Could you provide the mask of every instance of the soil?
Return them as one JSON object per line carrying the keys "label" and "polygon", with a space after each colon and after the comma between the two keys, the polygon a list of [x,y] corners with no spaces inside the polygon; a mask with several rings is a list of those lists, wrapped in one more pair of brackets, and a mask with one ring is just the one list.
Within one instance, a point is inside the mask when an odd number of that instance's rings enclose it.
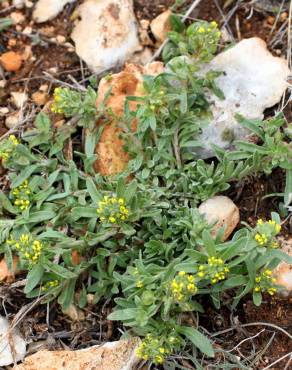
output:
{"label": "soil", "polygon": [[[29,96],[28,112],[31,107],[35,115],[41,109],[36,107],[31,98],[32,94],[40,89],[41,85],[47,84],[49,95],[56,84],[56,79],[72,84],[74,80],[86,85],[90,73],[70,47],[70,36],[73,22],[69,19],[74,9],[81,1],[71,4],[54,20],[41,25],[30,24],[31,10],[20,11],[25,17],[24,23],[0,32],[0,53],[12,50],[22,53],[29,49],[34,58],[29,58],[18,72],[5,75],[6,85],[0,89],[0,107],[8,107],[12,113],[14,108],[9,99],[10,92],[25,90]],[[231,349],[238,343],[251,336],[256,336],[254,339],[245,341],[238,347],[237,356],[248,356],[253,352],[263,350],[271,336],[275,334],[272,342],[252,368],[262,369],[292,350],[292,342],[285,334],[274,327],[267,327],[262,324],[241,328],[240,324],[259,322],[271,323],[291,333],[292,327],[291,298],[267,298],[258,309],[248,297],[234,313],[226,308],[216,312],[210,305],[206,316],[202,316],[202,322],[211,333],[227,329],[237,323],[238,328],[218,336],[219,341],[225,350]],[[35,341],[43,348],[54,349],[66,346],[75,349],[97,344],[105,340],[114,340],[118,334],[117,329],[106,318],[111,309],[105,303],[103,307],[87,307],[85,312],[86,320],[81,322],[74,322],[62,313],[58,305],[54,303],[49,306],[41,305],[34,307],[19,326],[30,344],[29,351],[35,352]],[[226,23],[226,27],[234,40],[256,36],[260,37],[267,42],[271,51],[276,55],[286,55],[287,49],[286,40],[279,31],[287,20],[287,11],[282,12],[277,21],[275,14],[257,10],[253,8],[250,1],[244,1],[235,9],[236,0],[228,8],[224,8],[225,0],[203,0],[190,16],[189,21],[195,18],[217,21],[221,25]],[[263,198],[268,194],[283,192],[285,185],[284,173],[278,169],[269,176],[250,178],[240,183],[233,184],[227,193],[240,208],[241,219],[253,225],[258,217],[268,219],[272,211],[278,211],[279,197]],[[12,319],[22,306],[29,305],[31,301],[25,298],[22,292],[21,280],[25,277],[21,275],[16,283],[0,285],[0,315],[9,315]],[[138,21],[144,19],[152,19],[166,9],[174,4],[174,0],[134,0],[134,8]],[[271,369],[289,369],[288,357],[274,365]],[[9,16],[16,9],[6,8],[0,2],[1,17]],[[283,236],[286,237],[292,233],[292,222],[284,224]],[[4,124],[4,116],[0,116],[0,137],[7,131]],[[283,111],[287,120],[292,120],[291,104]],[[185,1],[177,11],[182,14],[192,1]],[[65,36],[67,42],[60,45],[56,40],[57,35]],[[25,27],[32,27],[32,33],[28,35],[22,34]],[[259,336],[255,335],[264,329]],[[187,362],[188,368],[193,368]]]}

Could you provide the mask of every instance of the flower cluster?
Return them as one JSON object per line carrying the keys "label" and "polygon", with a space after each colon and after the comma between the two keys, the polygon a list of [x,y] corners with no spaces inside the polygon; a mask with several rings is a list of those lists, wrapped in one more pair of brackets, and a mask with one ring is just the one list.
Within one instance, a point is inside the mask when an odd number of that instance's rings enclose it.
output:
{"label": "flower cluster", "polygon": [[152,95],[154,96],[150,98],[149,103],[149,107],[151,111],[155,111],[160,108],[164,105],[164,100],[163,100],[165,93],[166,92],[162,89]]}
{"label": "flower cluster", "polygon": [[221,258],[217,258],[213,256],[209,258],[208,259],[208,264],[202,265],[201,264],[198,268],[197,276],[202,279],[210,279],[211,283],[214,284],[226,278],[226,274],[229,272],[229,268],[225,266],[224,267],[224,262]]}
{"label": "flower cluster", "polygon": [[51,288],[54,288],[58,286],[59,284],[59,280],[53,280],[46,282],[41,288],[41,289],[43,292],[47,291]]}
{"label": "flower cluster", "polygon": [[100,202],[99,200],[97,211],[100,221],[106,223],[117,223],[120,221],[125,221],[128,217],[129,213],[129,209],[126,207],[124,198],[118,198],[114,196],[112,197],[104,196],[102,200]]}
{"label": "flower cluster", "polygon": [[180,302],[188,300],[192,295],[196,294],[197,290],[198,290],[195,284],[195,278],[193,275],[187,274],[183,271],[180,271],[177,276],[173,279],[170,285],[171,293],[173,297],[175,300]]}
{"label": "flower cluster", "polygon": [[11,194],[14,199],[13,204],[18,207],[21,211],[25,210],[29,207],[30,203],[30,199],[31,191],[28,185],[28,181],[26,179],[19,187],[15,188],[11,191]]}
{"label": "flower cluster", "polygon": [[255,234],[254,238],[259,246],[263,247],[272,248],[277,248],[278,244],[275,238],[277,234],[281,231],[281,225],[275,222],[277,221],[273,220],[270,220],[266,222],[265,223],[262,219],[258,219],[257,225],[255,229],[256,234]]}
{"label": "flower cluster", "polygon": [[194,57],[198,58],[202,61],[208,61],[217,49],[217,46],[221,36],[221,33],[216,22],[214,21],[210,23],[203,21],[199,21],[201,22],[196,22],[189,26],[187,30],[187,35],[193,48],[192,52],[194,53]]}
{"label": "flower cluster", "polygon": [[274,295],[277,290],[275,286],[276,278],[272,276],[272,271],[268,269],[265,269],[261,274],[256,276],[255,281],[254,291],[259,293],[260,292],[268,292],[268,294],[273,295]]}
{"label": "flower cluster", "polygon": [[174,347],[180,345],[181,341],[177,336],[171,335],[168,337],[163,336],[159,337],[155,337],[151,334],[147,334],[147,335],[139,346],[136,351],[136,355],[140,358],[144,360],[151,360],[158,365],[163,363],[167,355],[173,352]]}
{"label": "flower cluster", "polygon": [[10,239],[5,242],[14,249],[18,254],[20,258],[26,262],[31,265],[35,264],[38,262],[43,250],[44,246],[42,242],[38,240],[34,240],[31,234],[22,234],[18,240],[16,240]]}
{"label": "flower cluster", "polygon": [[10,135],[9,137],[2,142],[1,141],[0,150],[0,160],[1,158],[3,162],[7,161],[13,152],[15,148],[19,143],[19,140],[14,136],[16,135]]}
{"label": "flower cluster", "polygon": [[54,101],[52,105],[51,106],[51,111],[54,113],[63,114],[64,112],[64,104],[65,99],[66,91],[71,91],[67,88],[56,87],[54,91]]}

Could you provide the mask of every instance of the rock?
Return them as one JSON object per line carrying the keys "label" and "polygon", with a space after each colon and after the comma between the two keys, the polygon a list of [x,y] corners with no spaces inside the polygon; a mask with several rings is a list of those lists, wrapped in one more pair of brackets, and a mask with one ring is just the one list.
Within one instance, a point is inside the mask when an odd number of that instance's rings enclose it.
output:
{"label": "rock", "polygon": [[9,129],[13,129],[18,125],[19,121],[19,113],[17,112],[13,114],[6,117],[5,124],[5,126]]}
{"label": "rock", "polygon": [[[280,293],[285,296],[287,296],[291,295],[292,291],[292,265],[285,262],[281,262],[275,270],[274,272],[274,276],[276,279],[276,284],[280,284],[283,288],[281,292]],[[288,254],[288,255],[292,257],[292,238],[285,240],[282,238],[278,238],[279,241],[281,246],[282,251]]]}
{"label": "rock", "polygon": [[81,321],[85,319],[85,316],[83,311],[75,306],[76,305],[72,304],[65,310],[63,310],[63,313],[67,316],[73,321]]}
{"label": "rock", "polygon": [[151,39],[149,35],[150,27],[150,22],[151,21],[143,19],[145,20],[140,20],[139,33],[139,38],[142,45],[145,46],[153,45],[153,41]]}
{"label": "rock", "polygon": [[23,107],[23,106],[26,102],[28,98],[27,94],[24,92],[11,92],[10,95],[11,93],[13,104],[19,109]]}
{"label": "rock", "polygon": [[9,112],[9,108],[7,107],[1,107],[0,110],[0,115],[7,115]]}
{"label": "rock", "polygon": [[7,366],[13,364],[15,359],[16,362],[21,361],[25,357],[26,351],[26,343],[23,339],[15,329],[10,332],[9,327],[10,327],[9,323],[7,319],[0,316],[0,355],[1,353],[0,360],[0,366]]}
{"label": "rock", "polygon": [[167,33],[171,30],[171,27],[169,19],[172,13],[171,10],[168,9],[156,17],[156,18],[151,21],[150,26],[152,33],[157,41],[157,42],[161,44],[167,37]]}
{"label": "rock", "polygon": [[138,39],[136,22],[133,10],[132,0],[87,0],[77,8],[77,12],[81,19],[74,28],[71,37],[75,43],[76,48],[76,52],[80,58],[86,62],[88,66],[93,72],[98,73],[109,69],[119,64],[123,64],[134,52],[140,49],[140,45]]}
{"label": "rock", "polygon": [[23,7],[24,7],[24,2],[26,1],[22,0],[13,0],[13,6],[18,9],[19,9]]}
{"label": "rock", "polygon": [[39,91],[34,93],[33,92],[32,97],[33,101],[39,106],[45,105],[49,99],[48,93]]}
{"label": "rock", "polygon": [[225,196],[214,196],[201,204],[198,209],[200,213],[204,215],[207,220],[209,224],[215,224],[211,233],[214,238],[222,227],[225,227],[224,234],[221,240],[225,241],[230,235],[238,224],[240,220],[240,216],[238,207],[234,204],[232,200]]}
{"label": "rock", "polygon": [[71,3],[76,0],[74,0],[39,0],[37,3],[33,12],[33,19],[38,23],[42,23],[50,20],[56,17],[63,9],[66,4]]}
{"label": "rock", "polygon": [[[123,112],[125,100],[128,95],[135,96],[139,96],[143,95],[143,74],[150,74],[155,75],[163,71],[163,64],[159,62],[154,62],[143,67],[131,64],[127,64],[125,68],[121,73],[113,74],[110,78],[104,77],[99,84],[97,105],[102,103],[109,89],[111,89],[111,94],[107,99],[106,104],[113,112],[117,116],[121,116]],[[120,137],[122,130],[114,119],[112,122],[106,125],[103,130],[99,141],[96,147],[96,151],[98,158],[94,165],[95,170],[104,176],[114,175],[124,170],[129,160],[128,155],[123,148],[124,142]],[[136,108],[137,102],[129,101],[129,107],[132,111]],[[132,121],[132,129],[136,130],[136,121]]]}
{"label": "rock", "polygon": [[19,259],[17,258],[19,257],[14,256],[13,259],[13,267],[11,272],[8,267],[6,261],[4,258],[0,261],[0,282],[2,281],[13,282],[15,277],[15,276],[19,271],[17,267]]}
{"label": "rock", "polygon": [[153,56],[153,53],[151,49],[147,47],[146,46],[143,50],[143,51],[135,53],[131,59],[131,61],[132,63],[144,65],[150,63],[151,60]]}
{"label": "rock", "polygon": [[31,26],[27,26],[23,29],[22,33],[25,35],[31,35],[33,30]]}
{"label": "rock", "polygon": [[25,19],[25,16],[20,12],[12,12],[10,13],[10,17],[13,21],[15,25],[16,24],[23,23]]}
{"label": "rock", "polygon": [[210,62],[205,71],[210,70],[214,70],[223,71],[224,73],[216,79],[216,84],[224,93],[225,99],[221,100],[213,95],[208,98],[212,104],[211,109],[214,117],[207,127],[203,129],[202,133],[197,140],[205,144],[203,149],[192,149],[202,158],[207,158],[215,155],[210,144],[214,144],[226,149],[232,149],[232,142],[235,140],[245,140],[250,132],[246,129],[239,125],[234,117],[237,112],[248,119],[262,119],[264,110],[277,104],[280,100],[288,85],[286,81],[290,73],[286,60],[278,57],[274,57],[267,49],[264,41],[258,38],[251,38],[243,40],[233,47],[219,54]]}
{"label": "rock", "polygon": [[56,37],[56,41],[60,44],[64,44],[66,41],[66,37],[62,35],[57,35]]}
{"label": "rock", "polygon": [[42,350],[26,358],[23,364],[15,366],[13,370],[50,370],[54,369],[63,370],[87,370],[91,369],[102,370],[132,370],[139,361],[134,353],[140,342],[139,338],[131,338],[133,339],[106,343],[100,346],[95,346],[85,349],[73,351],[52,351]]}
{"label": "rock", "polygon": [[17,53],[13,51],[9,51],[1,55],[0,60],[0,62],[4,69],[9,72],[17,72],[20,68],[22,64],[22,57]]}

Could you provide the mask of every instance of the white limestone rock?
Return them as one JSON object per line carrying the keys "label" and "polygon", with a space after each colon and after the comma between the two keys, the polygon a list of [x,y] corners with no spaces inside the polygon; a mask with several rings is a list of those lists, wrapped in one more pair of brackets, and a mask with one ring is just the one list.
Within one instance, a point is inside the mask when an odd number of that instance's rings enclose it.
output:
{"label": "white limestone rock", "polygon": [[25,357],[26,351],[26,343],[23,339],[17,332],[16,330],[12,330],[9,334],[9,323],[7,319],[3,317],[0,317],[0,366],[7,366],[13,364],[15,359],[16,362],[21,361]]}
{"label": "white limestone rock", "polygon": [[267,50],[266,43],[258,37],[241,40],[237,45],[217,55],[207,66],[205,72],[209,70],[215,70],[225,72],[221,76],[216,79],[216,83],[225,95],[225,99],[221,100],[213,95],[208,97],[212,104],[211,108],[213,115],[213,119],[210,123],[203,131],[199,139],[204,143],[204,148],[200,150],[192,149],[202,158],[212,157],[214,154],[211,148],[211,144],[215,144],[226,149],[232,149],[232,141],[246,139],[249,131],[240,126],[234,117],[237,112],[248,119],[262,119],[264,110],[277,104],[280,100],[288,85],[287,80],[290,73],[286,59],[275,57]]}
{"label": "white limestone rock", "polygon": [[201,204],[198,209],[200,213],[204,215],[209,224],[215,224],[211,233],[214,238],[220,229],[224,226],[224,234],[222,238],[223,241],[227,240],[230,235],[234,230],[240,220],[239,208],[235,205],[231,199],[225,196],[214,196]]}
{"label": "white limestone rock", "polygon": [[37,3],[33,12],[33,19],[38,23],[42,23],[50,20],[54,18],[63,10],[64,6],[76,0],[39,0]]}
{"label": "white limestone rock", "polygon": [[76,24],[71,36],[76,46],[76,52],[80,58],[86,62],[88,66],[93,72],[98,73],[109,69],[119,64],[123,64],[134,52],[141,49],[139,42],[135,17],[134,14],[132,0],[87,0],[78,7],[77,11],[82,20]]}

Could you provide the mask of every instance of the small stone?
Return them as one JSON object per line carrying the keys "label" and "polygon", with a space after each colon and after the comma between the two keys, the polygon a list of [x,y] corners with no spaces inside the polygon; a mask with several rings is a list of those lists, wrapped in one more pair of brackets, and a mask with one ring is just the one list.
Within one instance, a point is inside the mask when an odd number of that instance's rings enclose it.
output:
{"label": "small stone", "polygon": [[29,9],[33,7],[34,5],[35,4],[31,1],[27,0],[25,0],[25,4],[26,8],[30,8]]}
{"label": "small stone", "polygon": [[20,9],[24,7],[24,0],[13,0],[13,6],[18,9]]}
{"label": "small stone", "polygon": [[24,107],[23,106],[26,102],[28,97],[26,93],[24,92],[11,92],[12,99],[15,106],[20,109],[20,108]]}
{"label": "small stone", "polygon": [[267,23],[271,25],[273,25],[275,21],[275,17],[273,16],[268,16],[267,19]]}
{"label": "small stone", "polygon": [[61,12],[66,4],[71,3],[76,0],[49,0],[51,1],[45,0],[38,0],[33,13],[33,18],[36,22],[40,23],[45,22],[54,18]]}
{"label": "small stone", "polygon": [[41,92],[47,92],[49,88],[50,87],[46,84],[44,84],[40,86],[39,89]]}
{"label": "small stone", "polygon": [[6,366],[10,365],[14,363],[14,358],[17,362],[23,360],[25,356],[26,352],[26,343],[15,328],[10,332],[10,324],[6,318],[0,316],[0,355],[1,353],[0,360],[0,366]]}
{"label": "small stone", "polygon": [[8,81],[2,80],[0,80],[0,88],[4,88],[6,86],[7,82]]}
{"label": "small stone", "polygon": [[22,32],[22,27],[20,25],[16,25],[16,31],[18,32]]}
{"label": "small stone", "polygon": [[162,43],[167,37],[167,33],[171,30],[170,22],[169,20],[172,13],[169,9],[159,15],[154,19],[151,21],[150,26],[152,33],[157,41],[158,43]]}
{"label": "small stone", "polygon": [[281,12],[280,19],[283,23],[288,17],[288,13],[287,12],[283,12],[282,14]]}
{"label": "small stone", "polygon": [[0,107],[0,115],[5,115],[9,113],[9,108],[7,107]]}
{"label": "small stone", "polygon": [[56,67],[52,67],[48,69],[48,72],[52,74],[56,74],[58,72],[58,68]]}
{"label": "small stone", "polygon": [[83,321],[85,318],[84,312],[82,310],[78,308],[73,304],[72,304],[65,310],[63,310],[63,313],[67,316],[73,321]]}
{"label": "small stone", "polygon": [[48,94],[45,92],[40,92],[40,91],[32,94],[32,98],[35,103],[39,106],[45,105],[49,98]]}
{"label": "small stone", "polygon": [[18,41],[14,38],[10,38],[8,41],[8,47],[11,48],[16,46],[17,42]]}
{"label": "small stone", "polygon": [[66,37],[65,37],[62,35],[57,35],[56,37],[56,41],[60,44],[64,44],[66,41]]}
{"label": "small stone", "polygon": [[4,69],[9,72],[16,72],[20,69],[22,64],[22,60],[21,56],[17,53],[13,51],[9,51],[1,55],[0,60],[0,62]]}
{"label": "small stone", "polygon": [[5,126],[9,129],[14,129],[17,125],[18,127],[19,120],[19,116],[18,112],[12,115],[7,116],[5,122]]}
{"label": "small stone", "polygon": [[28,26],[27,26],[23,29],[22,33],[26,35],[31,35],[33,30],[32,27]]}
{"label": "small stone", "polygon": [[10,17],[13,21],[15,25],[16,24],[23,23],[25,19],[25,16],[20,12],[14,12],[10,13]]}
{"label": "small stone", "polygon": [[198,209],[200,213],[204,215],[209,224],[215,224],[211,233],[214,238],[217,235],[219,230],[223,227],[225,227],[224,233],[222,239],[224,242],[234,230],[240,220],[239,208],[235,205],[231,199],[225,196],[214,196],[201,204]]}
{"label": "small stone", "polygon": [[[292,291],[292,265],[287,263],[283,261],[277,267],[274,272],[274,276],[276,279],[276,284],[282,286],[282,288],[279,293],[283,295],[283,296],[287,296],[291,295]],[[285,240],[281,237],[278,238],[278,239],[281,246],[281,250],[285,253],[292,257],[292,238]]]}
{"label": "small stone", "polygon": [[[2,259],[0,262],[0,282],[2,281],[13,282],[15,279],[15,275],[20,272],[17,267],[19,261],[18,257],[14,256],[13,259],[13,266],[12,270],[9,269],[5,259],[6,258],[2,258]],[[1,350],[0,352],[1,354]]]}

